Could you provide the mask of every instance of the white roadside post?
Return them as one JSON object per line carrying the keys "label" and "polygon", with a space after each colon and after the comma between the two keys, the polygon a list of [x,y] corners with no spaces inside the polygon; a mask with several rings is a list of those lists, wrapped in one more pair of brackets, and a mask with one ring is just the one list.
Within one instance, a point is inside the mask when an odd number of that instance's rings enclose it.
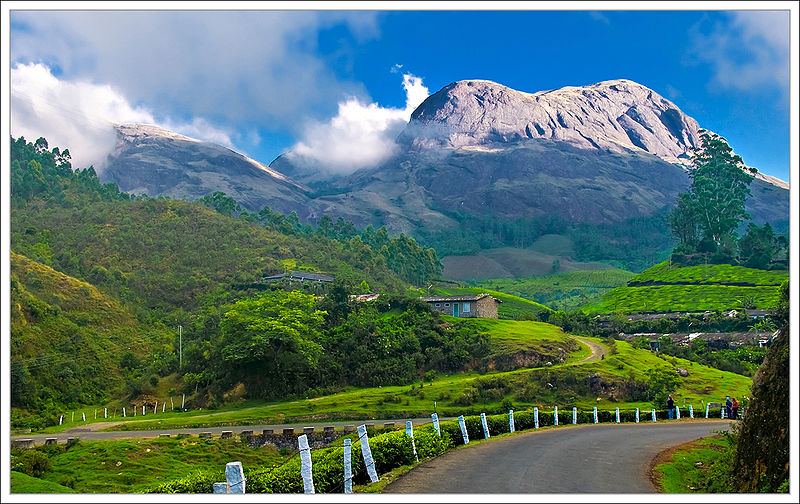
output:
{"label": "white roadside post", "polygon": [[639,415],[639,409],[637,406],[635,414],[635,422],[638,423],[639,423],[640,418]]}
{"label": "white roadside post", "polygon": [[407,436],[411,438],[412,446],[412,448],[415,458],[416,461],[419,462],[418,456],[416,451],[414,438],[413,431],[413,426],[411,421],[410,420],[406,422],[406,432]]}
{"label": "white roadside post", "polygon": [[593,419],[595,424],[599,423],[598,422],[598,413],[596,405],[594,408],[593,406]]}
{"label": "white roadside post", "polygon": [[463,440],[465,445],[469,443],[469,439],[463,415],[462,415],[458,417],[458,421],[461,431]]}
{"label": "white roadside post", "polygon": [[108,418],[107,415],[107,407],[105,407],[104,410],[104,418]]}
{"label": "white roadside post", "polygon": [[433,424],[438,436],[441,437],[441,434],[439,425],[438,414],[434,412],[431,416],[432,418]]}
{"label": "white roadside post", "polygon": [[351,441],[349,438],[344,440],[344,494],[352,494],[352,479],[351,454]]}
{"label": "white roadside post", "polygon": [[679,420],[680,418],[680,410],[678,406],[675,406],[676,419]]}
{"label": "white roadside post", "polygon": [[690,403],[689,408],[689,410],[690,418],[694,419],[693,408],[693,407]]}
{"label": "white roadside post", "polygon": [[225,472],[229,493],[236,494],[245,494],[245,488],[246,478],[244,477],[243,468],[241,462],[237,461],[226,464]]}
{"label": "white roadside post", "polygon": [[59,421],[59,425],[62,425],[63,419],[63,415],[61,415]]}
{"label": "white roadside post", "polygon": [[709,417],[709,411],[710,403],[707,403],[706,405],[705,418],[708,419]]}
{"label": "white roadside post", "polygon": [[372,482],[374,483],[378,481],[378,477],[368,440],[368,436],[366,426],[363,424],[358,426],[358,432],[362,450],[362,454],[368,474]]}
{"label": "white roadside post", "polygon": [[170,395],[171,409],[173,412],[174,410],[174,404],[173,399]]}
{"label": "white roadside post", "polygon": [[94,412],[94,418],[97,419],[97,409],[95,409]]}
{"label": "white roadside post", "polygon": [[558,426],[558,410],[557,406],[554,406],[554,426]]}
{"label": "white roadside post", "polygon": [[156,414],[157,412],[157,403],[158,405],[157,400],[154,405],[154,412],[152,413]]}
{"label": "white roadside post", "polygon": [[573,425],[577,424],[577,408],[575,407],[573,407]]}
{"label": "white roadside post", "polygon": [[534,407],[534,418],[535,428],[538,429],[539,427],[539,423],[538,408],[536,407]]}
{"label": "white roadside post", "polygon": [[185,392],[182,397],[182,404],[181,409],[185,411]]}
{"label": "white roadside post", "polygon": [[312,472],[312,463],[309,444],[306,433],[298,437],[298,442],[301,461],[301,475],[303,480],[304,490],[305,494],[315,494]]}
{"label": "white roadside post", "polygon": [[86,413],[82,412],[82,419],[84,423],[86,420],[85,414]]}
{"label": "white roadside post", "polygon": [[619,407],[616,407],[616,423],[620,423],[620,414]]}
{"label": "white roadside post", "polygon": [[484,436],[486,440],[487,439],[491,436],[490,435],[487,422],[486,419],[485,413],[481,413],[481,421],[484,432]]}
{"label": "white roadside post", "polygon": [[142,406],[142,415],[145,416],[146,416],[146,408],[144,404]]}
{"label": "white roadside post", "polygon": [[165,407],[166,403],[164,401],[162,404],[162,413],[166,412],[165,411]]}
{"label": "white roadside post", "polygon": [[125,407],[121,408],[123,409],[123,417],[126,417],[126,409]]}
{"label": "white roadside post", "polygon": [[513,409],[509,409],[509,429],[511,433],[515,432],[515,428],[514,419]]}
{"label": "white roadside post", "polygon": [[652,421],[655,422],[656,422],[656,410],[654,409],[652,409]]}

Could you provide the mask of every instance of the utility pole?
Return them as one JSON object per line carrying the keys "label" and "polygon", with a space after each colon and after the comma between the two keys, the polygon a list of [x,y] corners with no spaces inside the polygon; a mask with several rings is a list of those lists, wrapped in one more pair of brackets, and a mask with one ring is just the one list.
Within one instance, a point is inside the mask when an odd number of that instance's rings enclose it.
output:
{"label": "utility pole", "polygon": [[182,368],[182,327],[183,326],[179,325],[179,368]]}

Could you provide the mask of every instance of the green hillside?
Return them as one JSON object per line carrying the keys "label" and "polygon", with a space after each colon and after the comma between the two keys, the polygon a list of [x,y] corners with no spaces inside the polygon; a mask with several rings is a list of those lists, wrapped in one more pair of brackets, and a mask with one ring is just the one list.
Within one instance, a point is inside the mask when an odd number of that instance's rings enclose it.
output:
{"label": "green hillside", "polygon": [[533,301],[545,305],[551,309],[569,311],[584,305],[598,298],[610,290],[624,285],[636,275],[631,272],[615,268],[612,269],[569,271],[549,275],[515,278],[498,278],[485,280],[474,283],[477,287],[500,291]]}
{"label": "green hillside", "polygon": [[598,300],[582,308],[586,314],[620,312],[624,313],[722,310],[735,309],[771,309],[779,299],[779,285],[788,278],[788,270],[768,271],[724,264],[678,267],[665,262],[654,266],[633,277],[626,286],[610,290]]}
{"label": "green hillside", "polygon": [[60,273],[47,266],[11,251],[11,348],[12,406],[17,407],[12,423],[22,421],[28,410],[46,410],[52,419],[58,408],[105,402],[123,393],[127,371],[122,364],[127,355],[130,363],[155,359],[163,349],[172,354],[172,337],[169,331],[159,324],[140,324],[130,311],[92,285]]}

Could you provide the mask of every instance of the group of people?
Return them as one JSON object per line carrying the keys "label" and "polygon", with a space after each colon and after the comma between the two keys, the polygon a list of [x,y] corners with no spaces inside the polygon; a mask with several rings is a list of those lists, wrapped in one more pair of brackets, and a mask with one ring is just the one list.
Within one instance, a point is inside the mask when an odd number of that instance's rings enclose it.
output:
{"label": "group of people", "polygon": [[[731,396],[726,396],[726,407],[725,405],[726,418],[731,419],[738,419],[738,411],[739,403],[735,397],[731,400]],[[671,395],[669,395],[667,401],[667,407],[669,418],[670,420],[674,418],[674,412],[675,410],[674,401]]]}

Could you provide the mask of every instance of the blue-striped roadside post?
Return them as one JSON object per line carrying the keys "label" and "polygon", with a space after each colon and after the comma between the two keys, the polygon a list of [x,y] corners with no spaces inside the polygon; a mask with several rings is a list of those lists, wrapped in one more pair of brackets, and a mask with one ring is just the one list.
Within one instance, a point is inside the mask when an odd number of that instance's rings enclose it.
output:
{"label": "blue-striped roadside post", "polygon": [[352,494],[352,475],[351,456],[352,450],[351,441],[348,437],[344,441],[344,493],[348,494]]}
{"label": "blue-striped roadside post", "polygon": [[378,477],[375,466],[375,462],[372,455],[368,440],[368,436],[365,424],[363,424],[357,427],[362,450],[362,454],[370,480],[374,483],[378,481]]}
{"label": "blue-striped roadside post", "polygon": [[509,432],[513,433],[515,431],[514,416],[513,409],[509,409]]}
{"label": "blue-striped roadside post", "polygon": [[694,419],[693,408],[693,407],[690,403],[689,408],[689,410],[690,418]]}
{"label": "blue-striped roadside post", "polygon": [[485,439],[489,439],[490,435],[487,422],[486,419],[485,413],[481,413],[481,421],[484,432]]}
{"label": "blue-striped roadside post", "polygon": [[678,406],[675,406],[676,419],[679,420],[680,418],[680,410]]}
{"label": "blue-striped roadside post", "polygon": [[706,405],[705,418],[708,419],[709,417],[709,411],[710,403],[707,403]]}
{"label": "blue-striped roadside post", "polygon": [[538,408],[536,407],[534,407],[534,420],[535,428],[538,429],[539,427],[539,423]]}
{"label": "blue-striped roadside post", "polygon": [[415,444],[413,432],[413,426],[411,421],[410,420],[406,422],[406,432],[407,436],[411,438],[412,445],[412,449],[415,457],[415,459],[417,462],[419,461],[415,446]]}
{"label": "blue-striped roadside post", "polygon": [[554,425],[557,426],[558,426],[558,410],[557,406],[554,406]]}
{"label": "blue-striped roadside post", "polygon": [[616,423],[620,423],[620,414],[619,407],[616,407]]}
{"label": "blue-striped roadside post", "polygon": [[637,406],[635,414],[635,422],[638,423],[639,423],[640,418],[639,415],[639,409]]}
{"label": "blue-striped roadside post", "polygon": [[577,408],[575,407],[573,407],[573,425],[577,424]]}
{"label": "blue-striped roadside post", "polygon": [[469,439],[463,415],[462,415],[458,417],[458,422],[461,429],[462,435],[463,440],[465,445],[469,443]]}
{"label": "blue-striped roadside post", "polygon": [[431,416],[432,418],[433,424],[438,436],[441,437],[441,433],[440,431],[438,415],[437,413],[433,413]]}
{"label": "blue-striped roadside post", "polygon": [[594,408],[593,406],[593,420],[596,425],[598,422],[598,413],[596,405]]}
{"label": "blue-striped roadside post", "polygon": [[301,461],[301,476],[303,480],[304,490],[305,494],[315,494],[312,472],[312,463],[310,449],[306,433],[298,437],[298,442]]}
{"label": "blue-striped roadside post", "polygon": [[654,409],[652,409],[652,421],[655,422],[656,422],[656,410]]}

